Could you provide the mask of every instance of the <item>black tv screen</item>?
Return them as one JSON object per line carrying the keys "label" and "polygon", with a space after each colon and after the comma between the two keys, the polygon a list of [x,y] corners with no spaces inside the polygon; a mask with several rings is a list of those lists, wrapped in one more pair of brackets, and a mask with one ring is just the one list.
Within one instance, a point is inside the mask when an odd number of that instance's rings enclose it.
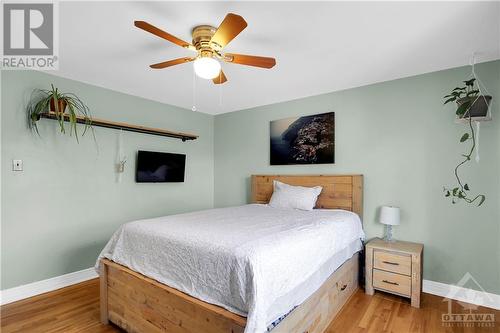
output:
{"label": "black tv screen", "polygon": [[138,151],[136,177],[136,182],[140,183],[161,182],[184,182],[185,164],[186,155],[182,154],[167,153],[144,151]]}

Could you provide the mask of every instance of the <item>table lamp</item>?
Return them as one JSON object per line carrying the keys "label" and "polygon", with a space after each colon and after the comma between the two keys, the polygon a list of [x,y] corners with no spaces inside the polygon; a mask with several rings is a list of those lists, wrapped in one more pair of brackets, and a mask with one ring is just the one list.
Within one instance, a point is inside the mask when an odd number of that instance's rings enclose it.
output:
{"label": "table lamp", "polygon": [[379,222],[386,225],[386,234],[384,238],[385,242],[394,242],[392,235],[392,225],[400,225],[400,211],[399,207],[386,206],[382,206],[381,208]]}

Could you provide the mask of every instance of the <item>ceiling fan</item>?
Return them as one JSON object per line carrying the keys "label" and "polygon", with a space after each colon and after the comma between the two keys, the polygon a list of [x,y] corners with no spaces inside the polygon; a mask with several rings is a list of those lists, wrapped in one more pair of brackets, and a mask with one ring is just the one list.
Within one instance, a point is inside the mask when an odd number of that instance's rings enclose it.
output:
{"label": "ceiling fan", "polygon": [[196,26],[192,31],[192,44],[184,41],[144,21],[135,21],[134,25],[139,28],[182,47],[197,52],[197,56],[179,58],[151,65],[150,67],[156,69],[161,69],[180,64],[194,61],[194,69],[196,74],[201,77],[207,79],[211,79],[216,84],[222,84],[228,80],[221,68],[219,60],[231,63],[258,67],[270,69],[276,64],[275,58],[248,55],[229,53],[223,53],[222,49],[242,31],[247,27],[247,22],[240,16],[232,13],[228,13],[218,28],[207,25]]}

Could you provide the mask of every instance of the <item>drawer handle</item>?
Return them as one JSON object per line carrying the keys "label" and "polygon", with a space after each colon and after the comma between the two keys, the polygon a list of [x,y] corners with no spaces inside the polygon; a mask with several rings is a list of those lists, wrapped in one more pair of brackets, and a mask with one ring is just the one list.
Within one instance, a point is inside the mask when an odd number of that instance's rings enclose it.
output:
{"label": "drawer handle", "polygon": [[344,284],[340,289],[340,291],[343,291],[347,288],[347,284]]}
{"label": "drawer handle", "polygon": [[399,285],[399,283],[386,280],[382,280],[382,282],[393,285]]}
{"label": "drawer handle", "polygon": [[399,263],[392,262],[386,261],[381,261],[385,264],[394,265],[399,265]]}

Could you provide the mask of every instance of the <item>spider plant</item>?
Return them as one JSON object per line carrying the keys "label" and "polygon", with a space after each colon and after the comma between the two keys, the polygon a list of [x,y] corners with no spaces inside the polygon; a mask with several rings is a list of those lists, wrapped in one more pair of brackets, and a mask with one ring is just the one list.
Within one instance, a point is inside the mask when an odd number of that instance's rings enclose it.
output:
{"label": "spider plant", "polygon": [[77,125],[79,119],[83,119],[84,130],[81,134],[83,137],[90,128],[93,134],[92,119],[90,111],[86,104],[78,97],[72,93],[62,93],[52,85],[50,90],[38,89],[33,92],[31,100],[28,105],[27,109],[30,127],[39,134],[37,123],[40,119],[42,114],[47,113],[54,115],[58,122],[61,133],[66,134],[65,121],[69,122],[69,133],[71,137],[73,132],[78,143],[79,141],[79,135]]}
{"label": "spider plant", "polygon": [[461,199],[470,204],[478,201],[478,206],[482,205],[486,198],[482,193],[474,196],[470,196],[470,186],[461,179],[458,172],[460,168],[469,162],[476,147],[476,140],[474,130],[472,123],[472,117],[477,113],[482,114],[486,114],[490,102],[493,97],[481,95],[479,88],[475,87],[476,78],[464,81],[465,86],[454,88],[451,93],[443,97],[445,100],[445,105],[451,102],[457,102],[457,108],[455,112],[458,117],[467,119],[468,129],[459,139],[460,143],[471,142],[470,148],[466,154],[462,154],[463,160],[454,168],[454,175],[457,181],[457,186],[450,188],[444,187],[445,197],[451,197],[453,205]]}

